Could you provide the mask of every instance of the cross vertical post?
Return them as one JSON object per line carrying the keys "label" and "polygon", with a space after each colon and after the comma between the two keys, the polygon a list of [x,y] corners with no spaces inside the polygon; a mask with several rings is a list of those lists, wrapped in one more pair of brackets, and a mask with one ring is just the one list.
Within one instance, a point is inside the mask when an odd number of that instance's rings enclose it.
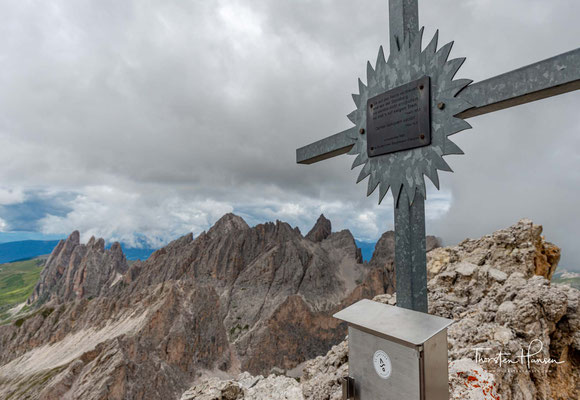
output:
{"label": "cross vertical post", "polygon": [[[410,206],[407,192],[402,189],[399,198],[394,198],[395,229],[395,263],[397,306],[427,313],[428,309],[427,290],[425,215],[425,200],[420,193],[416,193],[412,204]],[[418,29],[418,0],[389,0],[389,28],[391,53],[395,53],[406,37],[412,40]]]}
{"label": "cross vertical post", "polygon": [[428,312],[427,287],[426,254],[425,212],[424,199],[420,193],[416,193],[413,203],[410,206],[406,191],[402,189],[398,203],[396,199],[394,204],[395,226],[395,264],[396,284],[397,306],[408,309],[424,312]]}
{"label": "cross vertical post", "polygon": [[399,46],[408,35],[411,41],[419,28],[418,19],[418,0],[389,0],[389,30],[390,50],[392,54],[399,49]]}

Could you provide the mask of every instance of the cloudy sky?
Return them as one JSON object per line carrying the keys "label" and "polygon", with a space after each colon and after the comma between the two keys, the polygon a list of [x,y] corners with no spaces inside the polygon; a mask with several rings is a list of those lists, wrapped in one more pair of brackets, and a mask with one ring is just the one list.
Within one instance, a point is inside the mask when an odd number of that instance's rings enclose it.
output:
{"label": "cloudy sky", "polygon": [[[95,235],[132,244],[157,246],[188,232],[200,233],[226,212],[236,212],[251,225],[278,218],[307,231],[321,212],[331,219],[335,230],[349,228],[359,240],[375,240],[393,225],[392,197],[377,205],[377,193],[366,199],[366,183],[355,185],[358,170],[350,171],[351,156],[344,156],[309,166],[295,165],[295,148],[352,126],[345,116],[354,108],[350,94],[357,91],[357,78],[365,76],[366,60],[375,60],[380,44],[388,48],[388,0],[255,1],[142,0],[0,1],[0,241],[26,237],[59,237],[79,228],[85,238]],[[580,201],[580,93],[576,92],[469,120],[474,128],[453,137],[466,154],[446,158],[456,173],[440,173],[442,190],[428,189],[427,230],[452,244],[466,237],[477,237],[527,217],[544,226],[545,237],[563,247],[562,266],[580,270]],[[425,43],[439,28],[441,44],[455,40],[451,56],[468,58],[457,76],[477,81],[568,51],[580,46],[580,2],[573,0],[437,0],[422,0],[419,7],[420,24],[425,26]]]}

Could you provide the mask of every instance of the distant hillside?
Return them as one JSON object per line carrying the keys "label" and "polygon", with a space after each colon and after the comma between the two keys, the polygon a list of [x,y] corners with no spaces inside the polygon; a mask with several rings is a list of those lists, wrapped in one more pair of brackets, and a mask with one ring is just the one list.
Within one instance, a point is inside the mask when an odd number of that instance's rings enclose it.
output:
{"label": "distant hillside", "polygon": [[[157,249],[145,248],[128,248],[121,244],[122,249],[128,261],[129,260],[145,260],[149,258],[149,256]],[[110,245],[106,247],[110,249]]]}
{"label": "distant hillside", "polygon": [[[23,260],[34,258],[42,255],[46,255],[50,254],[60,241],[56,240],[42,241],[40,240],[27,240],[23,241],[19,241],[3,243],[0,243],[0,264]],[[145,260],[157,249],[147,248],[132,248],[126,247],[122,244],[121,246],[125,255],[128,260]],[[106,247],[110,249],[110,244]]]}
{"label": "distant hillside", "polygon": [[562,284],[568,284],[572,287],[580,290],[580,273],[567,271],[564,269],[556,272],[553,277],[551,282]]}
{"label": "distant hillside", "polygon": [[36,240],[27,240],[23,241],[19,241],[4,243],[0,243],[0,264],[33,258],[41,255],[50,254],[59,241],[57,240],[44,241]]}
{"label": "distant hillside", "polygon": [[44,263],[44,259],[38,258],[24,261],[5,264],[0,264],[0,322],[10,316],[7,312],[8,309],[16,305],[25,301],[30,296],[42,270]]}
{"label": "distant hillside", "polygon": [[370,261],[373,255],[374,249],[375,251],[376,242],[369,242],[357,240],[355,240],[357,246],[361,249],[363,260],[367,262]]}

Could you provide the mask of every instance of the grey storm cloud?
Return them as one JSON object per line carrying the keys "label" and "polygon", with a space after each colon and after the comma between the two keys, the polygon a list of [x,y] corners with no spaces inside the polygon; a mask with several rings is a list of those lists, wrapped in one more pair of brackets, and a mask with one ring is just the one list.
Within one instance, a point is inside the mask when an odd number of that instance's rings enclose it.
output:
{"label": "grey storm cloud", "polygon": [[[346,115],[355,108],[349,93],[357,92],[357,78],[365,76],[366,60],[374,61],[380,44],[388,48],[388,0],[356,1],[127,1],[123,0],[18,2],[0,0],[0,181],[3,188],[28,194],[31,199],[38,190],[78,194],[65,198],[57,209],[73,211],[53,213],[46,206],[37,224],[47,233],[75,229],[126,241],[135,232],[167,240],[181,233],[204,230],[224,212],[239,212],[252,223],[278,218],[307,229],[321,211],[332,219],[337,229],[349,228],[360,238],[374,239],[393,226],[391,198],[378,207],[376,194],[366,199],[366,184],[354,185],[359,170],[350,171],[351,157],[344,156],[311,166],[295,165],[295,148],[350,127]],[[546,237],[564,248],[563,264],[568,268],[580,268],[578,195],[580,191],[580,93],[570,94],[468,120],[474,127],[453,137],[466,154],[447,158],[455,174],[441,173],[442,192],[430,189],[427,202],[428,230],[443,237],[448,244],[487,233],[527,217],[545,226]],[[424,41],[440,29],[440,44],[455,40],[452,57],[468,57],[457,76],[478,81],[578,47],[580,4],[574,0],[511,0],[421,1],[419,8],[420,24],[425,26]],[[11,228],[10,208],[5,204],[0,226]]]}

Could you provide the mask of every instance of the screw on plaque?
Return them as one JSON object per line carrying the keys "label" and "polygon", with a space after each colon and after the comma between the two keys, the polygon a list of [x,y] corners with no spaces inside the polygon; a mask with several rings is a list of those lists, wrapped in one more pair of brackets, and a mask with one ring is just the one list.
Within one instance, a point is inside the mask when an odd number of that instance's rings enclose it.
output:
{"label": "screw on plaque", "polygon": [[445,103],[441,102],[437,104],[438,109],[443,110],[445,107]]}
{"label": "screw on plaque", "polygon": [[365,132],[364,128],[360,128],[359,131],[359,132],[362,136]]}
{"label": "screw on plaque", "polygon": [[422,83],[419,87],[420,90],[423,90],[424,89],[424,85]]}
{"label": "screw on plaque", "polygon": [[420,139],[424,140],[425,139],[425,135],[423,134],[421,134],[420,137]]}

